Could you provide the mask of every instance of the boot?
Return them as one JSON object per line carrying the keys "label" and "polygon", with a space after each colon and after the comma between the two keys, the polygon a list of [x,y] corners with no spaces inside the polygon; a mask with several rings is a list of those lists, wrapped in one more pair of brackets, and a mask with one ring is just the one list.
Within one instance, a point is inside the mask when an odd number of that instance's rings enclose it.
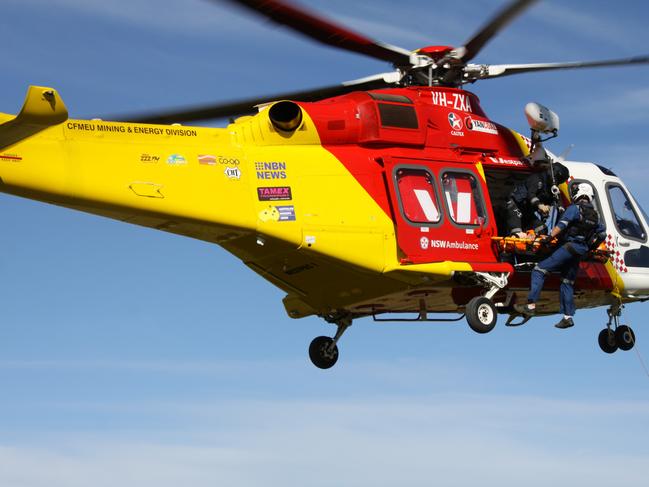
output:
{"label": "boot", "polygon": [[514,304],[514,310],[520,314],[526,316],[534,316],[536,313],[536,309],[531,307],[530,308],[530,303],[526,303],[528,304]]}
{"label": "boot", "polygon": [[555,326],[556,328],[563,329],[569,328],[573,326],[574,326],[574,322],[572,318],[567,318],[563,317]]}

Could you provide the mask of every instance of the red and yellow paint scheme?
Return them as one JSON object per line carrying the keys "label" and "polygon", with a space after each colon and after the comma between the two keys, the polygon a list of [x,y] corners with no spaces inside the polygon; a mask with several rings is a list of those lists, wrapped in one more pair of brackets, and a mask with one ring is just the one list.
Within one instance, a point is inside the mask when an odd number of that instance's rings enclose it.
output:
{"label": "red and yellow paint scheme", "polygon": [[[196,127],[122,123],[97,120],[68,120],[62,100],[52,88],[31,87],[20,115],[0,115],[0,191],[215,243],[241,259],[246,265],[287,293],[284,303],[289,316],[358,317],[392,312],[461,313],[471,298],[484,292],[480,276],[509,276],[508,285],[499,286],[494,302],[522,301],[529,284],[529,271],[517,271],[510,262],[502,262],[493,238],[499,235],[499,211],[514,181],[531,172],[524,159],[529,147],[522,136],[488,119],[474,93],[454,88],[422,87],[356,92],[315,103],[279,102],[220,129]],[[649,292],[649,275],[614,263],[583,262],[577,279],[577,306],[590,307],[643,299]],[[606,185],[615,184],[628,195],[621,181],[592,164],[567,163],[574,179],[589,181],[596,189],[612,242],[620,250],[620,235],[606,201]],[[292,130],[281,130],[269,118],[274,105],[297,109],[300,123]],[[539,306],[542,313],[558,312],[558,278],[549,279]]]}
{"label": "red and yellow paint scheme", "polygon": [[[479,80],[534,71],[648,64],[649,56],[589,62],[488,65],[471,63],[487,42],[536,0],[512,0],[461,47],[431,46],[411,51],[373,40],[283,0],[229,0],[233,3],[321,43],[392,63],[394,71],[315,90],[274,97],[309,101],[279,101],[261,105],[257,114],[239,118],[224,129],[156,124],[177,121],[192,121],[241,114],[264,99],[173,112],[131,123],[96,120],[69,120],[64,103],[53,88],[31,86],[19,115],[0,114],[0,191],[218,244],[286,293],[284,304],[291,318],[317,315],[338,326],[335,338],[317,337],[308,351],[316,367],[329,368],[338,360],[337,342],[354,318],[368,316],[385,320],[392,313],[416,312],[416,320],[429,320],[428,313],[464,313],[472,329],[483,334],[493,329],[498,314],[509,314],[508,326],[514,324],[513,304],[525,300],[535,256],[506,255],[501,246],[505,231],[505,204],[515,184],[535,170],[527,161],[541,146],[488,118],[476,96],[460,87]],[[633,348],[633,330],[617,324],[622,304],[649,298],[649,221],[622,182],[611,171],[591,163],[565,162],[573,178],[559,188],[567,205],[570,184],[590,183],[600,215],[607,228],[610,261],[582,261],[576,283],[576,303],[579,308],[608,305],[609,322],[598,338],[604,352]],[[539,118],[526,112],[534,135],[557,132],[558,116],[537,104]],[[558,312],[558,276],[549,276],[537,308],[539,315]]]}
{"label": "red and yellow paint scheme", "polygon": [[[413,87],[352,93],[314,103],[275,102],[221,129],[68,119],[65,106],[55,89],[31,86],[22,111],[16,116],[0,114],[0,191],[215,243],[229,251],[260,275],[287,293],[283,303],[293,319],[316,314],[339,326],[336,341],[354,318],[412,312],[425,321],[429,313],[466,313],[472,299],[485,295],[497,304],[499,313],[511,313],[511,303],[524,301],[531,268],[517,267],[504,260],[494,238],[499,236],[499,214],[514,182],[532,171],[524,156],[530,152],[526,138],[488,119],[475,94],[451,87]],[[589,181],[598,195],[598,206],[607,226],[613,259],[608,262],[582,262],[576,285],[577,307],[618,306],[649,296],[649,272],[646,224],[620,179],[593,164],[567,163],[574,181]],[[635,267],[625,264],[623,251],[631,252],[629,237],[621,229],[609,189],[616,188],[634,205],[637,224],[645,227],[632,238]],[[539,314],[557,313],[559,278],[551,275],[538,305]],[[311,346],[327,351],[331,340]]]}

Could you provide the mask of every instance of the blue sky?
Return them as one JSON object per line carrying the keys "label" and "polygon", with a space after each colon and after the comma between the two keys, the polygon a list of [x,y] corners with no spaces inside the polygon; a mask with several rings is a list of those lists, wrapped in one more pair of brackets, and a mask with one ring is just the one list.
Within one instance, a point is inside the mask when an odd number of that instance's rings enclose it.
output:
{"label": "blue sky", "polygon": [[[316,370],[305,353],[311,338],[334,330],[316,318],[292,320],[285,315],[279,292],[221,249],[205,243],[2,195],[0,348],[0,484],[7,487],[233,485],[431,485],[583,485],[642,484],[649,476],[649,380],[639,359],[649,362],[649,341],[643,304],[628,306],[624,319],[636,329],[638,352],[602,354],[595,339],[606,320],[604,309],[579,311],[575,329],[555,331],[552,319],[537,319],[521,329],[506,329],[502,321],[490,335],[477,336],[464,324],[376,324],[360,319],[343,338],[339,363],[329,371]],[[317,45],[219,4],[205,1],[131,0],[4,0],[0,22],[4,40],[0,111],[17,112],[29,84],[51,85],[60,91],[73,117],[90,117],[321,86],[388,70],[384,63]],[[558,154],[574,143],[570,159],[596,161],[615,168],[644,207],[648,207],[645,135],[649,119],[649,67],[529,75],[486,81],[473,88],[492,119],[525,132],[523,108],[528,101],[543,102],[561,115],[562,135],[548,146]],[[478,61],[495,63],[588,60],[647,54],[645,33],[649,6],[641,1],[545,1],[529,10],[484,50]],[[335,0],[304,3],[377,39],[407,48],[438,44],[460,45],[502,1],[424,2],[419,0],[356,2]]]}

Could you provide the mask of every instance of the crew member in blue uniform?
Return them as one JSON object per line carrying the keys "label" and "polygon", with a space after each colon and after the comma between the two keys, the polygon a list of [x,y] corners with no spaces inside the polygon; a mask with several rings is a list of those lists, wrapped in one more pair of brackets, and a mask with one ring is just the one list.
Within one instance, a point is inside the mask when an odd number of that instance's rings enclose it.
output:
{"label": "crew member in blue uniform", "polygon": [[555,326],[562,329],[572,327],[574,323],[573,318],[575,311],[573,288],[580,261],[590,250],[596,248],[606,237],[604,226],[600,222],[599,215],[593,205],[594,194],[591,185],[582,182],[576,187],[572,198],[573,202],[565,211],[557,224],[546,239],[561,236],[561,245],[547,258],[536,265],[532,272],[531,279],[531,286],[528,296],[528,303],[524,305],[514,305],[515,310],[523,315],[532,316],[536,313],[536,302],[540,295],[546,276],[551,272],[559,271],[561,276],[560,295],[560,311],[564,316]]}

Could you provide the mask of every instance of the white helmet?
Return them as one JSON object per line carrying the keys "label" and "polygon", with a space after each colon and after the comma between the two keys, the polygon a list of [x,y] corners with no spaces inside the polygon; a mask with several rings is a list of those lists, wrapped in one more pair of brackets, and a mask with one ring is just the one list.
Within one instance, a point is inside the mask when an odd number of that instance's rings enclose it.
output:
{"label": "white helmet", "polygon": [[592,188],[589,184],[585,183],[580,183],[576,188],[576,190],[574,191],[572,199],[576,202],[583,197],[587,197],[589,202],[593,202],[592,201],[594,197],[594,193]]}

